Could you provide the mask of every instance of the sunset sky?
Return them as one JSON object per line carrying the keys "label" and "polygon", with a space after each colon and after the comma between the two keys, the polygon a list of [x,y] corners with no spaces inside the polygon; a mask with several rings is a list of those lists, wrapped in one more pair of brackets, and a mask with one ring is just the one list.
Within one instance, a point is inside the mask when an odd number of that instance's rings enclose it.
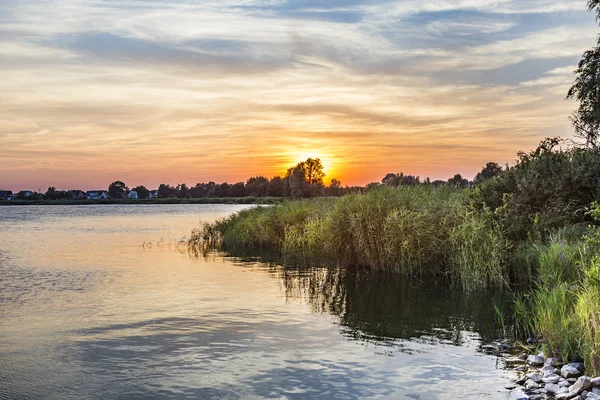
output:
{"label": "sunset sky", "polygon": [[155,188],[159,183],[236,182],[258,174],[269,176],[283,174],[287,166],[309,157],[321,157],[328,176],[349,185],[380,180],[388,171],[445,179],[458,172],[470,178],[488,161],[511,162],[518,150],[532,149],[543,136],[571,136],[568,116],[577,106],[564,100],[581,53],[594,45],[599,29],[584,0],[413,0],[391,1],[363,0],[220,0],[216,1],[150,0],[0,1],[0,188],[13,190],[47,188],[106,188],[113,180]]}

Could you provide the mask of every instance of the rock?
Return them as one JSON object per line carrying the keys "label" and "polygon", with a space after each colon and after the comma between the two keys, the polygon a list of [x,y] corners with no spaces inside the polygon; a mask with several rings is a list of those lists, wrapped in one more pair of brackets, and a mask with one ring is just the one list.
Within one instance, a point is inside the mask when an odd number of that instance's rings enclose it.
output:
{"label": "rock", "polygon": [[505,389],[508,390],[512,390],[516,388],[517,386],[513,384],[507,384],[509,385],[505,385]]}
{"label": "rock", "polygon": [[530,390],[539,389],[540,387],[540,385],[532,380],[530,379],[529,379],[525,382],[525,386],[524,384],[526,390]]}
{"label": "rock", "polygon": [[524,366],[520,366],[515,369],[515,370],[519,372],[523,372],[526,371],[527,368]]}
{"label": "rock", "polygon": [[560,377],[558,375],[554,374],[555,375],[549,375],[544,377],[542,380],[545,383],[556,384],[560,381]]}
{"label": "rock", "polygon": [[[600,388],[594,387],[591,389],[591,393],[592,393],[596,395],[600,396]],[[592,379],[592,383],[593,385],[593,381]]]}
{"label": "rock", "polygon": [[576,378],[580,376],[581,376],[582,372],[577,368],[571,364],[566,364],[568,365],[564,365],[561,369],[561,375],[565,378]]}
{"label": "rock", "polygon": [[559,366],[562,365],[562,359],[560,358],[549,358],[545,360],[545,365],[555,366]]}
{"label": "rock", "polygon": [[576,394],[573,394],[569,392],[562,392],[556,394],[555,397],[558,400],[562,400],[571,399],[577,396]]}
{"label": "rock", "polygon": [[587,376],[582,376],[569,388],[569,392],[575,395],[578,394],[583,393],[581,392],[586,391],[592,387],[591,379]]}
{"label": "rock", "polygon": [[558,383],[559,386],[562,387],[569,387],[570,385],[570,383],[566,380],[562,378],[561,378]]}
{"label": "rock", "polygon": [[541,370],[544,374],[545,375],[556,374],[560,373],[560,370],[559,370],[553,366],[548,364],[545,364],[541,369]]}
{"label": "rock", "polygon": [[532,366],[542,366],[544,363],[544,357],[537,355],[539,356],[533,355],[531,355],[527,357],[527,363]]}
{"label": "rock", "polygon": [[577,378],[568,378],[567,381],[570,382],[568,383],[572,385],[573,384],[577,381]]}
{"label": "rock", "polygon": [[560,388],[557,384],[549,383],[545,385],[545,389],[549,392],[547,393],[553,394],[557,393],[560,389]]}
{"label": "rock", "polygon": [[596,394],[592,392],[590,392],[589,394],[588,392],[587,399],[594,400],[600,400],[600,395]]}
{"label": "rock", "polygon": [[589,392],[586,390],[585,390],[579,395],[584,399],[586,399],[588,396]]}
{"label": "rock", "polygon": [[599,387],[600,385],[600,377],[596,377],[591,380],[592,381],[592,385],[595,387]]}
{"label": "rock", "polygon": [[524,385],[527,380],[527,377],[525,376],[523,376],[521,377],[514,382],[519,385]]}
{"label": "rock", "polygon": [[575,363],[570,363],[566,365],[570,365],[576,368],[581,372],[584,373],[585,371],[585,367],[584,363],[580,362],[573,362]]}
{"label": "rock", "polygon": [[520,354],[518,358],[521,360],[525,361],[525,359],[526,361],[528,357],[527,353],[523,353],[521,354]]}
{"label": "rock", "polygon": [[537,383],[538,383],[542,382],[543,378],[543,376],[541,373],[537,372],[530,375],[529,374],[529,379]]}
{"label": "rock", "polygon": [[546,400],[548,397],[544,394],[536,394],[528,397],[529,400]]}

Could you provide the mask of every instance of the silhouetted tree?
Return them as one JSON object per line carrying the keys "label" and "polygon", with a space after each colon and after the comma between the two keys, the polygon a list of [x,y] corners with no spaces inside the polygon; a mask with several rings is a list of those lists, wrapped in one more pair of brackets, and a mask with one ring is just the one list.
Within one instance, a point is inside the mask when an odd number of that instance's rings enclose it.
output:
{"label": "silhouetted tree", "polygon": [[447,181],[447,185],[452,186],[460,187],[464,187],[468,186],[469,182],[468,180],[463,178],[460,174],[456,174],[451,178]]}
{"label": "silhouetted tree", "polygon": [[228,197],[230,194],[230,185],[226,182],[216,186],[214,193],[216,197]]}
{"label": "silhouetted tree", "polygon": [[261,197],[267,195],[268,189],[269,181],[266,177],[262,176],[251,177],[251,178],[247,180],[246,185],[246,194],[249,196]]}
{"label": "silhouetted tree", "polygon": [[138,199],[144,199],[148,198],[150,192],[145,186],[141,185],[136,187],[133,190],[137,193],[138,197]]}
{"label": "silhouetted tree", "polygon": [[232,197],[244,197],[246,194],[246,190],[244,182],[238,182],[230,186],[229,191],[229,196]]}
{"label": "silhouetted tree", "polygon": [[121,181],[116,181],[112,183],[111,183],[108,188],[108,193],[111,198],[116,199],[120,199],[125,198],[126,194],[128,193],[129,189],[125,183]]}
{"label": "silhouetted tree", "polygon": [[498,164],[494,162],[488,162],[484,168],[476,176],[474,180],[475,183],[478,184],[486,180],[491,179],[498,176],[502,173],[502,167]]}
{"label": "silhouetted tree", "polygon": [[170,185],[166,184],[160,184],[158,190],[158,196],[161,198],[167,198],[176,197],[177,192],[176,188]]}
{"label": "silhouetted tree", "polygon": [[[579,108],[570,118],[575,131],[575,135],[585,140],[587,145],[591,147],[598,153],[600,153],[600,145],[599,141],[600,127],[600,38],[599,36],[596,46],[584,53],[575,72],[576,76],[575,83],[570,89],[567,95],[567,99],[576,99],[579,103]],[[588,3],[589,11],[597,11],[597,19],[600,19],[600,0],[590,0]]]}
{"label": "silhouetted tree", "polygon": [[277,197],[284,197],[285,183],[284,179],[279,176],[276,176],[271,179],[268,184],[267,191],[268,196]]}

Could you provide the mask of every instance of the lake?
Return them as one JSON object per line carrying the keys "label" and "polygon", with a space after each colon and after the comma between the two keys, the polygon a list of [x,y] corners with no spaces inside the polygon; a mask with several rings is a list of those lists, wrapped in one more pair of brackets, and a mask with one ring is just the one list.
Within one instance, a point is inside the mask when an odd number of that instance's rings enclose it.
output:
{"label": "lake", "polygon": [[219,253],[197,258],[176,244],[203,220],[212,221],[248,206],[230,205],[107,205],[99,206],[0,206],[0,399],[222,399],[298,399],[311,398],[334,399],[376,398],[395,399],[510,399],[510,394],[504,387],[515,377],[489,349],[500,335],[493,307],[493,295],[465,295],[448,289],[441,283],[408,281],[397,276],[362,269],[288,268],[250,256],[239,258]]}

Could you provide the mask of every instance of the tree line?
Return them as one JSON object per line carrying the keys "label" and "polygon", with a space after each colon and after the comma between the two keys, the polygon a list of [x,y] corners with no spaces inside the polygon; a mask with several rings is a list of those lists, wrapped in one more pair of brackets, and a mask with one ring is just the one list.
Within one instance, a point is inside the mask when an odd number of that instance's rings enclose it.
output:
{"label": "tree line", "polygon": [[[284,176],[275,176],[270,179],[261,175],[251,177],[244,182],[231,183],[202,182],[190,187],[184,183],[173,185],[164,183],[159,185],[158,190],[154,193],[143,185],[139,185],[131,188],[122,181],[112,182],[107,189],[108,197],[112,199],[126,199],[131,190],[135,191],[138,199],[145,199],[153,197],[164,198],[227,198],[250,197],[283,197],[300,198],[323,197],[336,197],[351,193],[361,192],[382,185],[396,187],[402,186],[425,185],[432,185],[436,186],[445,185],[463,188],[471,186],[499,175],[504,169],[496,163],[490,162],[478,173],[472,182],[457,174],[447,180],[438,180],[422,179],[418,176],[401,173],[387,173],[380,182],[373,182],[365,186],[342,186],[341,180],[331,179],[330,185],[325,185],[324,181],[325,175],[323,165],[319,158],[310,158],[289,168]],[[38,192],[22,191],[16,195],[17,199],[26,200],[57,200],[73,198],[72,191],[58,190],[54,187],[49,187],[45,193]]]}

